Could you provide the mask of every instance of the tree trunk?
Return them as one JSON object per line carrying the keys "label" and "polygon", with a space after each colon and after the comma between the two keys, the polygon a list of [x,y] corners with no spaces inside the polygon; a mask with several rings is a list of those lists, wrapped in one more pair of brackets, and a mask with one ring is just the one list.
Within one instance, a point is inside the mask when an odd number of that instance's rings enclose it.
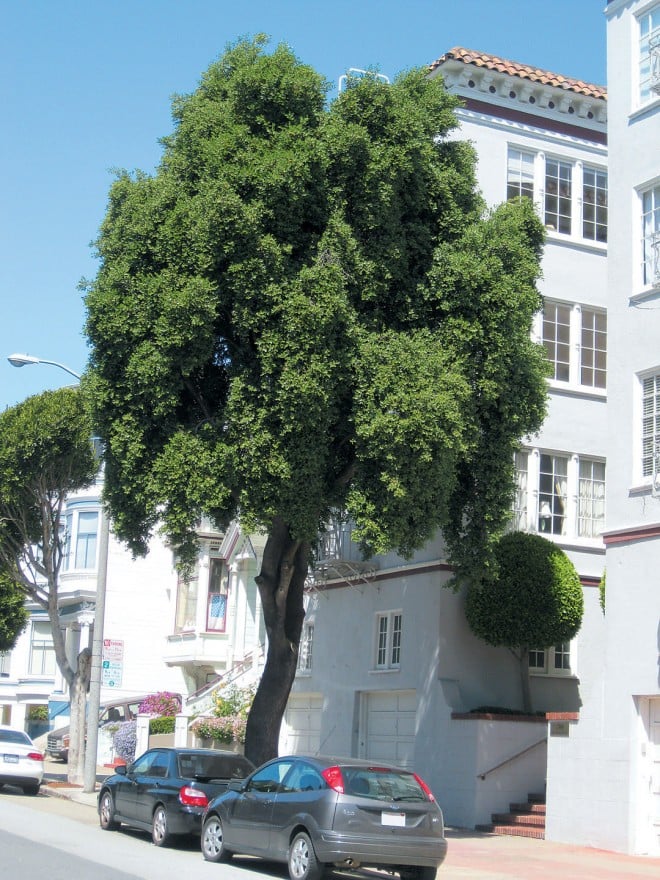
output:
{"label": "tree trunk", "polygon": [[265,667],[247,720],[245,754],[257,766],[278,754],[278,744],[281,724],[296,671],[300,638],[305,613],[303,603],[304,585],[309,565],[309,544],[291,539],[287,523],[277,518],[273,523],[265,547],[261,571],[256,579],[261,598],[268,643]]}
{"label": "tree trunk", "polygon": [[[83,785],[85,756],[86,701],[90,678],[91,666],[91,651],[86,647],[78,656],[77,670],[70,688],[70,721],[67,777],[68,781],[77,785]],[[94,723],[96,719],[90,719],[90,723]]]}
{"label": "tree trunk", "polygon": [[520,652],[517,656],[520,664],[521,688],[523,704],[523,711],[527,714],[532,714],[532,705],[528,658],[529,658],[529,648],[521,648]]}

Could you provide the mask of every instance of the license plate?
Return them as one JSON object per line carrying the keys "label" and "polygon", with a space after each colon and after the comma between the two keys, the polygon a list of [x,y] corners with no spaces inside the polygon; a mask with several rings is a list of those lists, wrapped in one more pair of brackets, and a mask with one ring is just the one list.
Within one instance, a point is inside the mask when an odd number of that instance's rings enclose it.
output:
{"label": "license plate", "polygon": [[381,824],[388,826],[405,827],[406,821],[405,813],[397,813],[381,812]]}
{"label": "license plate", "polygon": [[4,754],[3,758],[5,763],[13,763],[17,764],[18,762],[18,756],[16,755],[8,754]]}

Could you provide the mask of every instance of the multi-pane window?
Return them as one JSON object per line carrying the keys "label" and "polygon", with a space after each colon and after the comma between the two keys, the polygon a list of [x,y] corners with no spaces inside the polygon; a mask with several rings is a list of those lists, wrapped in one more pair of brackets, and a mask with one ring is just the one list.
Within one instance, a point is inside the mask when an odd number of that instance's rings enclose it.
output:
{"label": "multi-pane window", "polygon": [[11,652],[7,651],[2,651],[0,654],[0,677],[6,677],[9,675],[10,665]]}
{"label": "multi-pane window", "polygon": [[400,666],[401,652],[402,622],[402,612],[387,612],[376,616],[376,668],[381,669],[397,668]]}
{"label": "multi-pane window", "polygon": [[506,178],[507,199],[526,196],[534,201],[546,227],[552,232],[604,244],[607,240],[608,210],[608,183],[607,172],[603,167],[588,166],[583,163],[523,150],[512,146],[508,148]]}
{"label": "multi-pane window", "polygon": [[196,626],[197,594],[198,594],[198,580],[196,576],[187,578],[180,575],[178,579],[175,618],[175,633],[177,633],[195,630]]}
{"label": "multi-pane window", "polygon": [[607,353],[606,349],[607,335],[607,316],[605,312],[582,307],[581,312],[581,342],[579,355],[580,385],[604,389],[606,385],[606,367]]}
{"label": "multi-pane window", "polygon": [[603,242],[607,241],[608,200],[607,183],[607,173],[601,170],[584,167],[583,172],[582,199],[582,238]]}
{"label": "multi-pane window", "polygon": [[97,558],[98,528],[99,513],[95,510],[77,510],[68,512],[65,518],[64,547],[64,570],[89,570],[96,568]]}
{"label": "multi-pane window", "polygon": [[515,488],[512,518],[512,528],[525,531],[535,531],[548,537],[554,536],[598,540],[605,528],[605,461],[586,456],[570,455],[538,450],[520,450],[515,457]]}
{"label": "multi-pane window", "polygon": [[607,312],[576,304],[567,304],[545,299],[541,318],[540,334],[551,369],[550,378],[555,381],[604,390],[606,386],[607,354]]}
{"label": "multi-pane window", "polygon": [[53,676],[55,672],[55,655],[51,627],[49,621],[33,621],[31,627],[31,634],[29,664],[29,674],[39,676]]}
{"label": "multi-pane window", "polygon": [[298,672],[311,672],[312,668],[313,645],[314,631],[314,621],[309,621],[304,623],[301,636],[298,659]]}
{"label": "multi-pane window", "polygon": [[605,520],[605,462],[581,458],[579,462],[578,495],[578,537],[596,538],[602,533]]}
{"label": "multi-pane window", "polygon": [[570,327],[571,307],[551,301],[545,301],[543,311],[542,339],[548,360],[552,366],[553,370],[552,378],[559,381],[570,381]]}
{"label": "multi-pane window", "polygon": [[571,163],[561,161],[553,159],[546,159],[545,180],[544,221],[547,228],[563,234],[570,235],[572,230],[571,226],[572,210],[572,175],[573,167]]}
{"label": "multi-pane window", "polygon": [[652,100],[660,95],[660,4],[639,17],[640,38],[639,47],[639,78],[640,98],[641,104]]}
{"label": "multi-pane window", "polygon": [[507,199],[522,197],[534,198],[534,154],[511,148],[508,155],[507,174]]}
{"label": "multi-pane window", "polygon": [[566,675],[571,673],[571,660],[570,643],[566,642],[546,649],[535,648],[530,650],[528,663],[530,672],[538,674],[557,675]]}
{"label": "multi-pane window", "polygon": [[559,535],[565,535],[567,502],[567,481],[568,457],[541,453],[540,462],[538,503],[538,532]]}
{"label": "multi-pane window", "polygon": [[642,477],[656,479],[660,471],[660,373],[642,379]]}
{"label": "multi-pane window", "polygon": [[528,453],[524,451],[515,452],[514,467],[515,488],[514,501],[514,523],[513,528],[518,531],[527,530],[528,502],[528,470],[527,466],[528,458]]}
{"label": "multi-pane window", "polygon": [[646,286],[660,286],[660,185],[642,194],[642,224],[643,282]]}
{"label": "multi-pane window", "polygon": [[206,627],[207,631],[225,632],[226,628],[228,595],[229,571],[225,562],[222,558],[211,557],[209,564],[209,578],[207,608],[207,618]]}

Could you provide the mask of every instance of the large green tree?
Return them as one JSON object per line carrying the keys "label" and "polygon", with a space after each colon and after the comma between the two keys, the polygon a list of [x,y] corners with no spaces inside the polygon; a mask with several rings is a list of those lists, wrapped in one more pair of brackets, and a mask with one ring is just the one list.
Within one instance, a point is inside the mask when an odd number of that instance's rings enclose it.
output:
{"label": "large green tree", "polygon": [[531,649],[545,649],[571,640],[580,629],[584,607],[582,587],[575,567],[564,551],[554,543],[539,535],[525,532],[513,532],[502,535],[495,547],[493,557],[494,569],[478,582],[473,582],[467,591],[466,617],[472,631],[490,645],[507,647],[519,661],[523,707],[526,712],[533,711],[527,660]]}
{"label": "large green tree", "polygon": [[23,631],[29,619],[29,613],[25,605],[25,595],[16,582],[6,571],[0,569],[0,652],[10,651],[14,646],[19,636]]}
{"label": "large green tree", "polygon": [[29,397],[23,402],[0,413],[0,568],[3,578],[8,578],[23,591],[23,596],[47,612],[51,627],[56,662],[70,690],[71,702],[71,733],[68,774],[71,781],[79,782],[82,778],[84,751],[85,697],[89,679],[88,648],[73,666],[65,650],[64,632],[60,622],[60,576],[66,545],[63,513],[66,496],[93,483],[98,466],[91,441],[91,421],[78,388],[63,388]]}
{"label": "large green tree", "polygon": [[475,186],[475,158],[471,146],[452,137],[457,100],[421,70],[404,73],[388,86],[367,75],[327,105],[327,84],[284,45],[269,51],[263,37],[232,45],[205,73],[196,92],[173,102],[174,127],[155,175],[120,173],[113,185],[97,245],[101,268],[86,290],[92,383],[98,429],[106,442],[106,492],[117,532],[139,554],[160,522],[185,564],[195,557],[195,524],[203,511],[222,526],[239,516],[244,528],[268,534],[258,580],[268,640],[264,672],[248,719],[246,753],[257,763],[276,754],[281,721],[295,673],[303,616],[303,589],[313,546],[322,523],[337,509],[353,518],[366,553],[396,549],[408,556],[440,527],[446,528],[451,554],[464,571],[480,560],[504,519],[511,495],[513,450],[518,437],[539,427],[545,404],[543,356],[530,340],[531,318],[541,304],[535,287],[544,233],[530,204],[519,202],[487,214]]}

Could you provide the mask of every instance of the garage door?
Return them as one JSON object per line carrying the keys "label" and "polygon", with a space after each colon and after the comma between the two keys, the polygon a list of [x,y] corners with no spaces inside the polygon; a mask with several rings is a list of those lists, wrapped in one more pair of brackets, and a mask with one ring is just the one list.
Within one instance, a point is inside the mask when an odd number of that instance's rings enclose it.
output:
{"label": "garage door", "polygon": [[415,691],[371,692],[363,694],[361,749],[365,758],[380,760],[412,768],[414,764],[415,736],[415,725],[417,704]]}
{"label": "garage door", "polygon": [[323,700],[321,694],[295,694],[290,697],[285,714],[280,741],[280,754],[318,754],[320,747],[321,719]]}
{"label": "garage door", "polygon": [[652,838],[651,855],[660,856],[660,700],[654,698],[650,703],[650,742],[652,766],[651,771],[650,795],[652,799],[651,813],[652,817]]}

